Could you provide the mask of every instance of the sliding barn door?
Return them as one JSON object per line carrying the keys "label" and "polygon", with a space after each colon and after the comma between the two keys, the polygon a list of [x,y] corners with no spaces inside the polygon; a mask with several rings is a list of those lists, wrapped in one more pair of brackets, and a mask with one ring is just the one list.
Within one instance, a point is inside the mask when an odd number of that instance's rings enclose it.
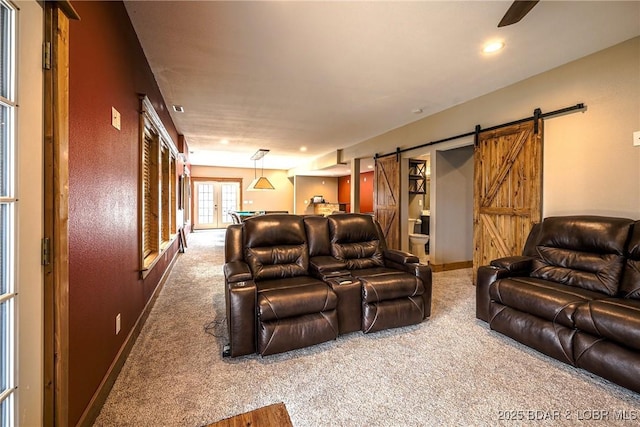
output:
{"label": "sliding barn door", "polygon": [[528,234],[533,224],[541,220],[542,210],[542,133],[542,120],[538,120],[537,133],[533,121],[480,133],[474,156],[474,247],[473,262],[474,284],[476,280],[477,268],[497,258],[521,254]]}
{"label": "sliding barn door", "polygon": [[400,165],[395,156],[390,156],[385,158],[377,159],[375,167],[374,194],[374,214],[383,231],[388,248],[400,249],[400,223],[399,219],[400,207]]}

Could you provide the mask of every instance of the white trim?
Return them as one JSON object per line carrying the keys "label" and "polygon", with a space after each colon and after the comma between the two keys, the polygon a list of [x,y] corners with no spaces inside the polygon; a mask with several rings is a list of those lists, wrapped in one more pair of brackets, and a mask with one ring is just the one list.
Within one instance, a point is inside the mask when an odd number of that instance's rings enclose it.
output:
{"label": "white trim", "polygon": [[152,122],[156,129],[160,134],[162,140],[169,148],[172,152],[176,158],[179,154],[175,143],[169,134],[148,97],[145,95],[141,97],[142,105],[142,113],[146,115],[148,119]]}

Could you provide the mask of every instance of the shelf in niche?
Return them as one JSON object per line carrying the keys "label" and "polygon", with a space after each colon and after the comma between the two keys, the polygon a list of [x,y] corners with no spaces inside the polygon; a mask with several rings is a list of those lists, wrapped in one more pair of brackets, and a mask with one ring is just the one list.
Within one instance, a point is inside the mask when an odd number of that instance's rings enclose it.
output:
{"label": "shelf in niche", "polygon": [[426,172],[426,161],[414,159],[409,159],[409,194],[426,194],[426,187],[427,183]]}

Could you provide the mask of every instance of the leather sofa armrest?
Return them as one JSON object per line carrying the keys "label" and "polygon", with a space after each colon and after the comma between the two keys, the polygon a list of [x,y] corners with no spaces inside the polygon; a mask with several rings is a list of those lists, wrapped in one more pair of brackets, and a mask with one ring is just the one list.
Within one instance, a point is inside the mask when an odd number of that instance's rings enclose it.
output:
{"label": "leather sofa armrest", "polygon": [[386,249],[383,253],[385,259],[398,264],[417,263],[419,262],[419,258],[416,256],[410,253],[398,250],[392,249]]}
{"label": "leather sofa armrest", "polygon": [[414,264],[406,264],[413,267],[413,272],[418,278],[422,280],[425,290],[423,295],[424,307],[424,318],[429,318],[431,313],[432,291],[432,268],[427,264],[412,263]]}
{"label": "leather sofa armrest", "polygon": [[391,249],[386,249],[384,252],[384,262],[386,267],[403,271],[413,275],[423,280],[425,286],[427,286],[427,281],[430,289],[431,283],[432,270],[428,264],[419,264],[419,258],[412,254],[403,251]]}
{"label": "leather sofa armrest", "polygon": [[229,356],[234,357],[255,353],[256,349],[257,317],[257,287],[253,280],[230,283],[226,284],[226,306],[227,322],[229,337]]}
{"label": "leather sofa armrest", "polygon": [[346,268],[346,264],[331,256],[324,255],[320,256],[315,256],[310,258],[309,263],[309,270],[312,276],[324,280],[332,277],[345,276],[349,276],[350,272]]}
{"label": "leather sofa armrest", "polygon": [[504,269],[512,273],[515,273],[520,275],[527,274],[531,271],[532,265],[534,258],[529,256],[512,256],[496,259],[491,261],[490,264],[492,266]]}
{"label": "leather sofa armrest", "polygon": [[476,295],[476,318],[488,322],[489,320],[489,307],[490,303],[489,290],[490,285],[497,280],[508,277],[522,276],[526,276],[530,273],[532,264],[534,258],[527,256],[513,256],[498,259],[491,261],[491,265],[479,267],[477,272]]}
{"label": "leather sofa armrest", "polygon": [[251,271],[249,267],[245,262],[241,261],[233,261],[225,264],[224,263],[223,270],[226,282],[229,283],[248,281],[253,279]]}
{"label": "leather sofa armrest", "polygon": [[431,313],[432,287],[432,272],[431,267],[427,264],[420,264],[418,257],[410,253],[392,249],[388,249],[384,251],[384,260],[386,268],[391,268],[399,270],[415,276],[422,281],[425,290],[422,296],[424,303],[424,319],[428,318]]}

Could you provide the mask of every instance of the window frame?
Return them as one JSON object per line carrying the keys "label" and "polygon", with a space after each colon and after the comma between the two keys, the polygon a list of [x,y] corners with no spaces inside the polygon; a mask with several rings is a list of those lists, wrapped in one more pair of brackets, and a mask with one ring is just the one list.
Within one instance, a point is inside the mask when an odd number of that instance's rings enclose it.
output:
{"label": "window frame", "polygon": [[179,152],[147,96],[141,96],[140,126],[140,146],[139,210],[139,263],[142,279],[146,276],[165,252],[177,238],[177,185],[176,164]]}

